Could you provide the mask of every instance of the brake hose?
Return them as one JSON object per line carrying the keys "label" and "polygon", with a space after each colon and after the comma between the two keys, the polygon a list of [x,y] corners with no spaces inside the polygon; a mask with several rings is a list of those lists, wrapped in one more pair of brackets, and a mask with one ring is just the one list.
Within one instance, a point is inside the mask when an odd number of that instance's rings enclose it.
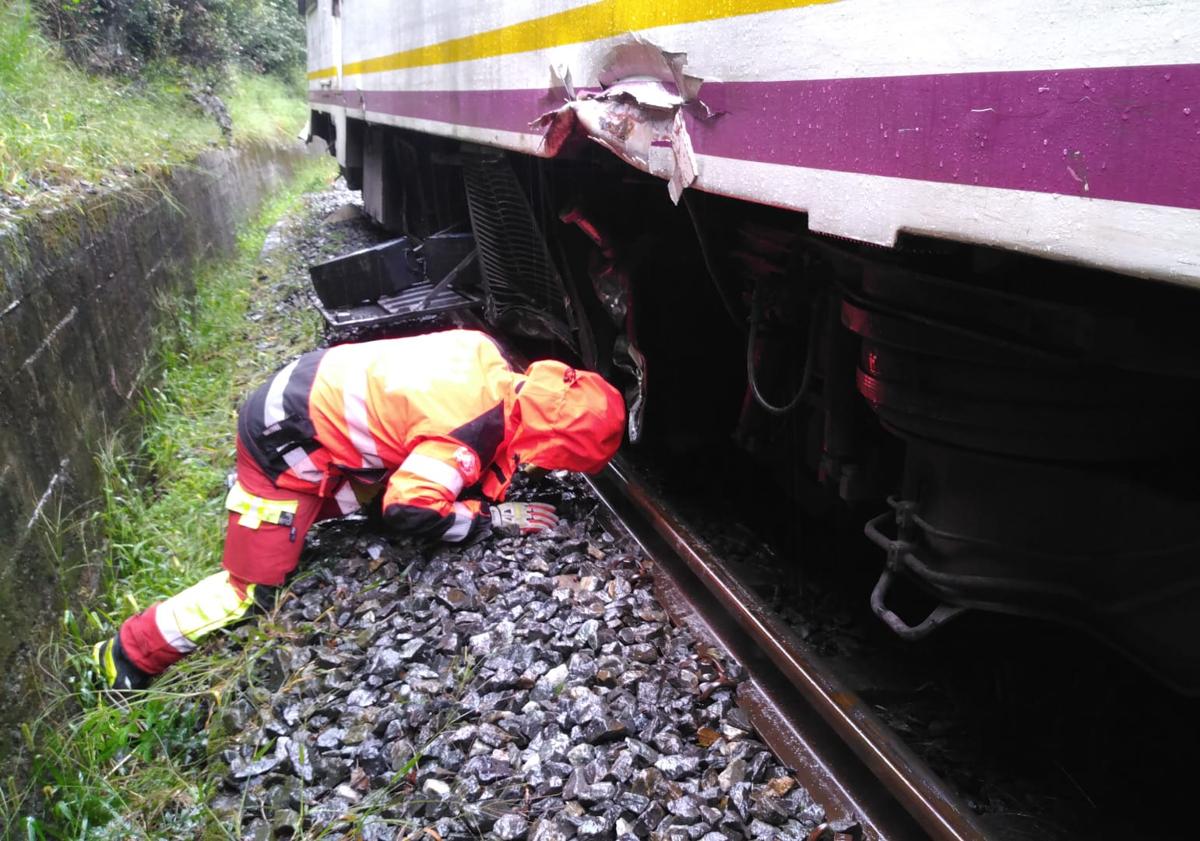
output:
{"label": "brake hose", "polygon": [[825,295],[821,294],[813,303],[805,362],[801,382],[796,393],[784,406],[778,406],[770,403],[761,391],[757,383],[755,367],[754,353],[759,323],[762,313],[759,295],[759,287],[757,283],[751,295],[751,312],[746,357],[747,382],[756,401],[769,414],[784,415],[795,409],[807,394],[811,386],[814,371],[820,323],[824,311]]}

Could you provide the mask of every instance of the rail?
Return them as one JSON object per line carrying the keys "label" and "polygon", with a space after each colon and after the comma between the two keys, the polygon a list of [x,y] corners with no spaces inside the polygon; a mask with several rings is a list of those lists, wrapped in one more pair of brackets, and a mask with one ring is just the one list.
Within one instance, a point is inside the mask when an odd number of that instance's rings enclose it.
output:
{"label": "rail", "polygon": [[863,839],[932,839],[956,841],[987,837],[976,818],[926,765],[853,693],[848,691],[820,659],[686,527],[620,457],[602,473],[589,481],[610,511],[653,559],[660,573],[660,595],[673,617],[724,648],[748,671],[738,698],[771,748],[797,772],[797,778],[824,808],[832,823],[859,825]]}

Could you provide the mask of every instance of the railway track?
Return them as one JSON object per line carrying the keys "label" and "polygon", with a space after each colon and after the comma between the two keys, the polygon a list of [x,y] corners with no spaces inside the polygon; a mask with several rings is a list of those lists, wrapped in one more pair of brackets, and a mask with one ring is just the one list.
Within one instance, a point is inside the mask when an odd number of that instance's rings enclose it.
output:
{"label": "railway track", "polygon": [[[813,593],[844,605],[838,581],[816,582],[806,573],[800,591],[787,589],[797,565],[782,570],[742,552],[741,574],[728,537],[758,519],[742,519],[753,503],[717,524],[706,516],[709,495],[688,489],[689,469],[670,480],[682,493],[668,504],[629,462],[620,461],[590,483],[612,514],[656,561],[659,597],[678,622],[733,655],[748,671],[739,699],[761,735],[825,809],[833,827],[859,825],[861,837],[963,839],[989,836],[1071,837],[1085,825],[1098,828],[1095,837],[1119,837],[1139,810],[1169,803],[1186,808],[1189,796],[1158,761],[1143,769],[1141,743],[1153,743],[1161,757],[1187,741],[1175,735],[1194,731],[1195,707],[1146,690],[1139,675],[1128,673],[1078,640],[1031,627],[1014,643],[1012,626],[979,621],[963,643],[902,652],[892,639],[881,641],[877,619],[868,614],[866,633],[851,610],[832,616],[823,605],[813,610]],[[649,476],[664,477],[675,466],[644,447]],[[473,314],[458,312],[445,318],[452,325],[489,329]],[[762,583],[778,583],[787,607],[780,617]],[[839,659],[832,666],[806,641],[811,621],[823,652]],[[1088,716],[1072,716],[1073,694],[1088,698]],[[826,645],[848,636],[840,629],[852,626],[850,646]],[[1007,651],[1020,652],[1010,661],[1001,659]],[[807,558],[837,557],[820,551]],[[1061,662],[1073,664],[1065,675]]]}
{"label": "railway track", "polygon": [[[786,626],[765,602],[742,583],[707,546],[636,473],[628,463],[619,459],[589,483],[608,509],[655,562],[658,595],[674,620],[735,658],[749,675],[739,691],[739,700],[762,736],[782,760],[795,769],[798,781],[825,807],[830,827],[811,837],[832,841],[839,835],[869,839],[977,839],[987,836],[975,817],[925,764]],[[837,833],[833,827],[852,828]]]}

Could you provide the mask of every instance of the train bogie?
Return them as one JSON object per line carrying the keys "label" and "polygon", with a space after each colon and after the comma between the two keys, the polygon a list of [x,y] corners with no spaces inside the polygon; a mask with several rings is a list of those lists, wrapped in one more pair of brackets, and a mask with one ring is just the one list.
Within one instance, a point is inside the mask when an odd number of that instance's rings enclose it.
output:
{"label": "train bogie", "polygon": [[[977,4],[930,0],[899,6],[862,0],[644,4],[610,0],[581,4],[536,0],[500,4],[315,0],[309,9],[311,130],[328,142],[373,219],[418,240],[454,225],[475,232],[488,319],[601,370],[625,387],[634,444],[706,454],[732,439],[760,477],[813,513],[869,512],[866,534],[883,549],[883,571],[871,604],[900,635],[918,639],[969,609],[1049,618],[1090,630],[1185,691],[1200,691],[1200,648],[1187,624],[1200,599],[1191,563],[1200,497],[1192,488],[1200,463],[1200,343],[1195,342],[1200,290],[1200,21],[1185,2],[1066,0],[1051,12],[1030,0]],[[901,618],[892,589],[914,581],[931,600],[931,609]]]}

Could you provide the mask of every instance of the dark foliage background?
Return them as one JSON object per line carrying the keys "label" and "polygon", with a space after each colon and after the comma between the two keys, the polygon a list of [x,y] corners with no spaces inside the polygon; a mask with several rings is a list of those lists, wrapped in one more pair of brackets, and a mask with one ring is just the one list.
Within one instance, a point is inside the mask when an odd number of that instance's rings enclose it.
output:
{"label": "dark foliage background", "polygon": [[293,0],[33,0],[39,17],[47,33],[62,43],[72,59],[96,71],[131,72],[150,62],[177,62],[213,82],[219,82],[236,63],[255,71],[287,77],[302,66],[305,40],[304,21]]}

